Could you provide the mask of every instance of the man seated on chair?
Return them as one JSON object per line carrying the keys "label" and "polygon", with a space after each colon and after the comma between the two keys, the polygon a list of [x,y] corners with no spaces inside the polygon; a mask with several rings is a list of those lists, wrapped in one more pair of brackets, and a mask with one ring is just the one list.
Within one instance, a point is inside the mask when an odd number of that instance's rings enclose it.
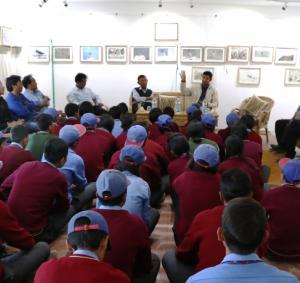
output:
{"label": "man seated on chair", "polygon": [[132,113],[136,113],[140,105],[141,105],[146,111],[148,106],[152,107],[152,104],[153,94],[152,90],[147,88],[148,80],[146,76],[144,75],[140,75],[139,74],[137,84],[138,82],[139,86],[133,89],[131,94],[132,98]]}

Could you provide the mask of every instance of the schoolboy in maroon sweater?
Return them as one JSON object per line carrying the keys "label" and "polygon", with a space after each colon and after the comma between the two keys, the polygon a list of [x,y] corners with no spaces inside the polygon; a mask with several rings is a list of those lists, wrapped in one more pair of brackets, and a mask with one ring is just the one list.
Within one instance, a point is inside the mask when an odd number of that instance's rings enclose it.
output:
{"label": "schoolboy in maroon sweater", "polygon": [[2,169],[0,169],[0,184],[21,165],[26,162],[35,160],[34,156],[29,151],[25,151],[24,147],[25,148],[28,142],[28,132],[26,128],[22,125],[18,125],[11,129],[11,144],[4,147],[0,152],[0,161],[2,161],[3,165]]}
{"label": "schoolboy in maroon sweater", "polygon": [[253,130],[253,127],[254,129],[256,123],[254,118],[253,116],[249,114],[246,114],[241,117],[241,122],[242,122],[246,125],[248,134],[247,139],[253,142],[258,143],[261,147],[262,145],[262,139],[260,135]]}
{"label": "schoolboy in maroon sweater", "polygon": [[175,211],[174,236],[177,246],[182,241],[192,222],[195,215],[201,211],[212,208],[221,204],[219,197],[220,176],[217,172],[217,166],[219,163],[219,153],[214,146],[207,144],[200,144],[194,152],[192,161],[189,167],[191,170],[183,172],[180,176],[176,178],[172,185],[175,195],[175,201],[174,205]]}
{"label": "schoolboy in maroon sweater", "polygon": [[151,123],[149,127],[149,139],[154,140],[160,135],[159,129],[157,124],[156,123],[158,118],[162,113],[161,109],[157,108],[152,108],[149,113],[149,117],[148,115],[149,120]]}
{"label": "schoolboy in maroon sweater", "polygon": [[123,130],[123,131],[116,139],[116,144],[117,150],[121,150],[124,146],[126,141],[128,129],[130,128],[133,122],[133,117],[131,113],[126,113],[122,115],[121,116],[121,126]]}
{"label": "schoolboy in maroon sweater", "polygon": [[[101,213],[107,221],[110,235],[111,250],[107,252],[104,260],[110,263],[115,267],[120,269],[125,272],[133,279],[141,276],[145,276],[145,282],[155,282],[156,277],[159,267],[159,260],[155,255],[155,263],[152,268],[151,252],[150,243],[148,237],[148,231],[146,225],[140,217],[131,214],[127,211],[122,209],[122,205],[125,204],[128,181],[123,173],[117,170],[112,169],[103,171],[98,178],[96,183],[98,200],[97,209],[94,211]],[[153,280],[147,281],[151,278]]]}
{"label": "schoolboy in maroon sweater", "polygon": [[270,228],[270,232],[267,249],[267,254],[270,259],[282,261],[300,261],[300,230],[299,226],[300,208],[299,204],[300,198],[300,160],[294,159],[284,158],[279,161],[279,166],[281,167],[283,178],[286,183],[265,193],[263,197],[262,204],[266,209],[268,216],[268,220]]}
{"label": "schoolboy in maroon sweater", "polygon": [[173,121],[175,120],[174,119],[175,113],[173,108],[169,106],[166,106],[163,110],[163,114],[169,115],[172,119],[171,128],[172,132],[179,132],[179,127],[177,123]]}
{"label": "schoolboy in maroon sweater", "polygon": [[104,262],[103,261],[108,245],[109,237],[108,225],[102,215],[93,211],[83,211],[73,216],[68,225],[68,248],[70,255],[59,259],[52,259],[42,265],[38,270],[35,276],[34,283],[64,283],[68,282],[85,283],[93,283],[97,282],[102,283],[130,283],[130,280],[126,274],[121,271],[114,268],[109,264]]}
{"label": "schoolboy in maroon sweater", "polygon": [[45,146],[44,156],[42,161],[37,161],[27,162],[21,166],[2,183],[1,187],[9,195],[7,203],[13,214],[17,219],[22,227],[29,231],[36,239],[51,242],[60,232],[67,220],[67,212],[69,208],[69,202],[67,194],[67,181],[65,177],[58,169],[63,166],[66,160],[68,149],[67,145],[60,138],[52,138]]}
{"label": "schoolboy in maroon sweater", "polygon": [[240,119],[239,115],[235,112],[230,112],[226,117],[227,128],[223,129],[221,129],[218,131],[218,135],[222,136],[223,142],[231,135],[231,131],[234,126],[238,123]]}

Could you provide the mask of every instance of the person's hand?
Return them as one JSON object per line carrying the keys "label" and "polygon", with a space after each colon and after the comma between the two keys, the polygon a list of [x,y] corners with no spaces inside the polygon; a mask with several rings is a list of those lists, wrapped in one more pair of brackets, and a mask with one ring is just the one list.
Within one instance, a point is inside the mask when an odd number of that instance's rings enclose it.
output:
{"label": "person's hand", "polygon": [[186,82],[186,74],[184,70],[183,70],[180,72],[181,82]]}
{"label": "person's hand", "polygon": [[12,128],[18,125],[23,125],[24,124],[24,120],[23,119],[19,119],[16,121],[8,122],[7,124],[9,128]]}

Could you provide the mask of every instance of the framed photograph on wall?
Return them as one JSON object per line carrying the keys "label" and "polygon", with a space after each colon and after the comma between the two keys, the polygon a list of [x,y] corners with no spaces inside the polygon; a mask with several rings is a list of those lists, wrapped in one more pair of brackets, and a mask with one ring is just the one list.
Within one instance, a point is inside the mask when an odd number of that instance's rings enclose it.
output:
{"label": "framed photograph on wall", "polygon": [[155,23],[155,40],[158,41],[177,41],[178,39],[178,23]]}
{"label": "framed photograph on wall", "polygon": [[13,44],[13,32],[11,28],[5,27],[1,26],[3,27],[0,27],[0,45],[7,46],[12,46]]}
{"label": "framed photograph on wall", "polygon": [[131,46],[130,49],[130,61],[133,63],[152,63],[152,47],[148,46]]}
{"label": "framed photograph on wall", "polygon": [[225,47],[205,47],[204,50],[204,62],[219,63],[224,63],[225,61]]}
{"label": "framed photograph on wall", "polygon": [[72,48],[71,46],[56,46],[54,47],[53,48],[53,61],[56,62],[71,62],[73,61],[73,57]]}
{"label": "framed photograph on wall", "polygon": [[80,60],[81,62],[94,63],[101,63],[102,61],[102,47],[98,46],[81,46],[80,49]]}
{"label": "framed photograph on wall", "polygon": [[50,51],[49,46],[32,46],[28,47],[28,62],[31,63],[48,63],[50,60]]}
{"label": "framed photograph on wall", "polygon": [[126,63],[127,61],[127,46],[120,46],[106,46],[106,59],[107,63]]}
{"label": "framed photograph on wall", "polygon": [[192,67],[192,71],[191,82],[194,83],[200,83],[202,82],[202,78],[203,74],[205,71],[210,71],[213,75],[214,73],[214,68],[210,67]]}
{"label": "framed photograph on wall", "polygon": [[155,62],[160,63],[164,63],[162,62],[169,63],[176,63],[177,61],[177,46],[156,46],[155,49]]}
{"label": "framed photograph on wall", "polygon": [[254,63],[272,63],[273,61],[273,55],[274,51],[273,47],[265,47],[255,46],[253,47],[252,48],[252,56],[251,61]]}
{"label": "framed photograph on wall", "polygon": [[198,63],[202,62],[202,47],[188,47],[182,46],[181,49],[181,62],[184,63]]}
{"label": "framed photograph on wall", "polygon": [[228,55],[227,60],[228,62],[237,63],[248,63],[249,61],[250,47],[242,46],[228,46]]}
{"label": "framed photograph on wall", "polygon": [[276,48],[275,53],[275,64],[290,65],[294,65],[296,64],[297,56],[297,49],[295,48]]}
{"label": "framed photograph on wall", "polygon": [[261,69],[259,68],[239,68],[238,71],[238,78],[237,82],[239,85],[258,86],[260,83]]}
{"label": "framed photograph on wall", "polygon": [[285,74],[285,85],[289,85],[300,86],[300,69],[286,69]]}

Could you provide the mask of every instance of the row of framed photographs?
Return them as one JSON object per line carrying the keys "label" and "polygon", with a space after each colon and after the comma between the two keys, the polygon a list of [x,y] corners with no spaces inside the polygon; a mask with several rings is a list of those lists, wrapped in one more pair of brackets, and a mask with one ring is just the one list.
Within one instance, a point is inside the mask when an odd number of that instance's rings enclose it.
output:
{"label": "row of framed photographs", "polygon": [[[241,67],[239,68],[238,69],[237,80],[237,84],[243,86],[258,86],[260,83],[261,73],[261,69],[259,68],[245,68]],[[289,85],[300,86],[300,69],[286,69],[285,72],[285,78],[284,83],[285,85]],[[192,83],[201,83],[202,79],[203,72],[205,71],[209,71],[213,73],[214,73],[214,68],[210,67],[192,67]]]}
{"label": "row of framed photographs", "polygon": [[[263,47],[255,46],[251,48],[246,46],[211,47],[182,46],[180,49],[180,59],[182,63],[199,63],[203,62],[208,63],[249,63],[251,54],[251,63],[272,63],[284,65],[295,65],[297,61],[297,48],[283,48]],[[154,55],[155,63],[176,63],[178,58],[178,46],[155,46]],[[105,57],[107,63],[127,63],[128,59],[128,50],[127,46],[118,45],[120,46],[105,46]],[[99,46],[80,46],[80,61],[90,63],[103,63],[103,47]],[[152,63],[152,46],[130,46],[130,63]],[[28,62],[33,63],[42,63],[49,62],[50,58],[50,50],[48,46],[29,46]],[[73,48],[70,46],[55,46],[53,49],[53,58],[54,62],[73,62]],[[226,49],[227,51],[227,62],[226,59]]]}

